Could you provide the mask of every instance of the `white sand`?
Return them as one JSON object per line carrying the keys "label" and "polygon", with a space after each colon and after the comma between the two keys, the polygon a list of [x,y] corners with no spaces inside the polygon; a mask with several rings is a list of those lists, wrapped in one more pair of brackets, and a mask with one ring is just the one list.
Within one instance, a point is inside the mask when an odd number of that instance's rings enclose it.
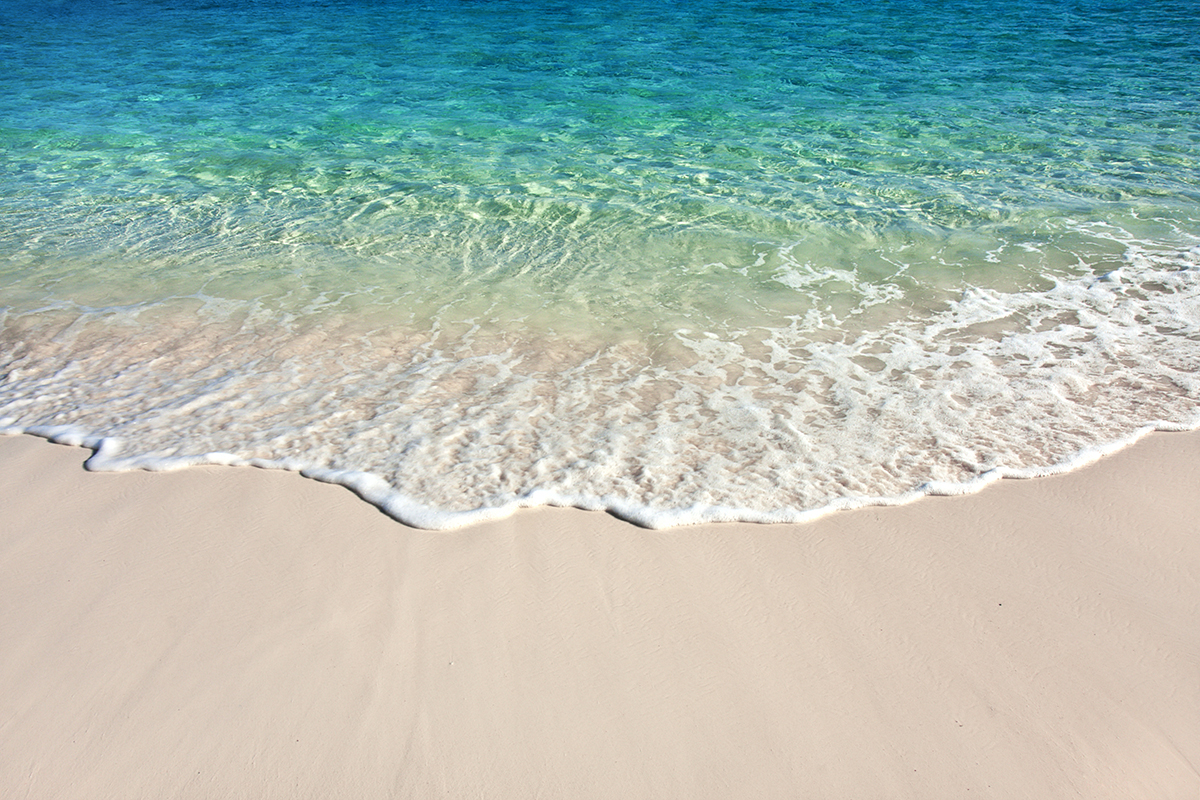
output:
{"label": "white sand", "polygon": [[1159,434],[1077,473],[1032,481],[1006,481],[972,497],[928,499],[905,507],[841,513],[805,526],[718,525],[649,533],[602,514],[548,508],[456,534],[404,529],[339,487],[254,469],[206,468],[167,474],[88,474],[80,468],[87,452],[26,437],[0,437],[0,795],[7,798],[901,798],[1200,798],[1200,434]]}

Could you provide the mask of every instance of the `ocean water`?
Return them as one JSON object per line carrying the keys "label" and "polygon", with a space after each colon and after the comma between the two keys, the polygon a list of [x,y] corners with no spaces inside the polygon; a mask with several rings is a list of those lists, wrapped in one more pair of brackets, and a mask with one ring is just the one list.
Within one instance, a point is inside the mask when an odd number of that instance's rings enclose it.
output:
{"label": "ocean water", "polygon": [[268,465],[344,484],[407,524],[447,529],[540,503],[603,509],[650,527],[714,520],[798,521],[832,509],[971,490],[1002,476],[1030,476],[1068,469],[1152,430],[1200,426],[1200,43],[1196,0],[1158,2],[703,0],[647,4],[541,0],[288,0],[0,2],[0,433],[29,432],[94,448],[90,469],[169,469],[200,463]]}

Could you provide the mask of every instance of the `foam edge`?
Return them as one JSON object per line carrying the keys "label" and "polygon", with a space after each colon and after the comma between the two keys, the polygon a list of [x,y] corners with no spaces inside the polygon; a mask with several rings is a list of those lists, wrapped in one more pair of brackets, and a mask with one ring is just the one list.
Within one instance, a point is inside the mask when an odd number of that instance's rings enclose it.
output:
{"label": "foam edge", "polygon": [[290,471],[320,482],[343,486],[402,525],[425,530],[451,531],[506,518],[523,508],[558,507],[605,512],[641,528],[660,530],[710,523],[802,524],[841,510],[904,505],[929,496],[956,496],[974,494],[1002,479],[1031,479],[1062,474],[1082,468],[1130,446],[1153,432],[1186,432],[1200,430],[1200,412],[1187,422],[1154,421],[1119,439],[1085,448],[1067,459],[1048,466],[1021,468],[999,467],[962,482],[928,482],[900,495],[864,497],[843,497],[817,508],[766,511],[702,504],[672,509],[656,508],[611,495],[598,497],[567,494],[539,488],[499,505],[463,511],[447,511],[426,505],[395,490],[378,474],[305,465],[295,460],[248,459],[222,452],[165,458],[144,456],[121,457],[121,440],[93,434],[74,426],[20,426],[12,419],[0,419],[0,436],[31,435],[55,443],[90,449],[93,454],[84,461],[84,469],[97,472],[152,471],[174,471],[196,466],[243,466]]}

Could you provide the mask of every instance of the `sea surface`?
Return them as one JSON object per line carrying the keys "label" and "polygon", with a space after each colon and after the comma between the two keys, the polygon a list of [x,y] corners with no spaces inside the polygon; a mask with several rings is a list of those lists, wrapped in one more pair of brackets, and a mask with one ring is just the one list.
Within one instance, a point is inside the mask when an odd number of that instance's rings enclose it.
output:
{"label": "sea surface", "polygon": [[0,433],[26,432],[94,448],[90,469],[170,469],[204,462],[285,468],[346,485],[401,522],[447,529],[541,503],[603,509],[652,528],[715,520],[792,521],[840,508],[976,489],[1001,476],[1031,476],[1069,469],[1153,430],[1200,426],[1200,1],[698,0],[640,3],[539,0],[227,0],[0,2]]}

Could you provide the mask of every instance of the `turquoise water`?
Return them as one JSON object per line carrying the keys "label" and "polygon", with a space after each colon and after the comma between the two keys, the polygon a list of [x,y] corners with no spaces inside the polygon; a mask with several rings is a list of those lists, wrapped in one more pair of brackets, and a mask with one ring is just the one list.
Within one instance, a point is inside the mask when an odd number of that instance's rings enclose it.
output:
{"label": "turquoise water", "polygon": [[407,523],[446,528],[542,502],[607,509],[649,526],[715,519],[797,519],[832,508],[970,488],[1003,474],[1030,475],[1067,467],[1151,427],[1195,427],[1200,401],[1200,46],[1191,35],[1197,2],[834,3],[689,2],[633,7],[545,2],[401,2],[21,3],[0,3],[0,426],[101,446],[93,468],[169,468],[204,462],[261,464],[344,483]]}

